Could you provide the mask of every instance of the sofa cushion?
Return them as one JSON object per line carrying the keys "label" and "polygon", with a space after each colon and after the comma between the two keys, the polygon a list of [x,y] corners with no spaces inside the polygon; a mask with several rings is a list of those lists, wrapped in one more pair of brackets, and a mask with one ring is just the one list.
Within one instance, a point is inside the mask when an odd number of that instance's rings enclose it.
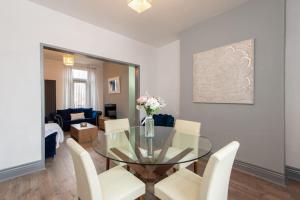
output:
{"label": "sofa cushion", "polygon": [[71,108],[70,111],[70,113],[78,113],[83,112],[83,108]]}
{"label": "sofa cushion", "polygon": [[70,111],[72,113],[79,113],[84,112],[85,118],[92,118],[93,110],[92,108],[71,108]]}
{"label": "sofa cushion", "polygon": [[86,119],[77,119],[75,120],[71,120],[65,121],[65,125],[69,125],[76,124],[83,122],[86,122]]}
{"label": "sofa cushion", "polygon": [[73,121],[79,119],[85,119],[85,117],[84,112],[79,112],[81,113],[73,113],[69,114],[71,115],[71,120]]}
{"label": "sofa cushion", "polygon": [[90,123],[95,125],[96,120],[94,119],[96,118],[86,118],[86,122]]}
{"label": "sofa cushion", "polygon": [[71,118],[70,113],[70,109],[65,109],[61,110],[57,110],[57,114],[58,114],[62,117],[63,121],[70,120]]}
{"label": "sofa cushion", "polygon": [[84,108],[83,111],[85,115],[85,118],[92,118],[93,113],[93,109],[91,108]]}
{"label": "sofa cushion", "polygon": [[165,115],[165,126],[170,127],[174,127],[174,117],[170,115]]}
{"label": "sofa cushion", "polygon": [[163,115],[159,114],[160,115],[154,115],[153,118],[155,122],[155,126],[164,126],[164,119]]}
{"label": "sofa cushion", "polygon": [[83,122],[87,122],[93,124],[95,124],[95,119],[93,118],[86,118],[84,119],[70,120],[64,122],[66,126],[67,125],[76,124]]}

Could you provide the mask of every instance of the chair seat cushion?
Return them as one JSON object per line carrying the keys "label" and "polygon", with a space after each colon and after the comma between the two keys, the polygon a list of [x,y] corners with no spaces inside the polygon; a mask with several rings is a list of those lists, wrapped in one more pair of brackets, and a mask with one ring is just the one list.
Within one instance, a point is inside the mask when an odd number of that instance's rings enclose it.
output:
{"label": "chair seat cushion", "polygon": [[180,169],[180,170],[168,177],[159,182],[154,186],[155,194],[159,199],[164,200],[199,200],[200,198],[200,190],[202,181],[202,177],[201,177],[186,169]]}
{"label": "chair seat cushion", "polygon": [[145,184],[121,166],[117,166],[113,168],[98,175],[99,180],[103,194],[103,199],[116,200],[132,200],[137,198],[145,194]]}

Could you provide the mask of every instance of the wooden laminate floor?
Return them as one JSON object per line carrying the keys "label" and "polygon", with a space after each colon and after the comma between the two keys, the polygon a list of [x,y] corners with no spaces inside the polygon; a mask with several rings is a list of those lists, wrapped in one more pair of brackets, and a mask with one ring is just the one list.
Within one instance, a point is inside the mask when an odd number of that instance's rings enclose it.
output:
{"label": "wooden laminate floor", "polygon": [[[0,183],[0,200],[64,200],[77,199],[76,194],[75,176],[74,173],[72,160],[65,144],[62,144],[57,152],[57,156],[53,159],[48,159],[46,162],[46,170],[20,177]],[[279,186],[258,178],[236,170],[233,170],[230,183],[229,196],[229,200],[300,200],[300,182],[290,181],[286,187]],[[90,152],[98,173],[105,171],[105,159],[96,153],[90,146],[84,147]],[[200,174],[202,174],[205,166],[205,162],[201,162],[199,168]],[[156,199],[154,196],[148,193],[145,197],[146,200]]]}

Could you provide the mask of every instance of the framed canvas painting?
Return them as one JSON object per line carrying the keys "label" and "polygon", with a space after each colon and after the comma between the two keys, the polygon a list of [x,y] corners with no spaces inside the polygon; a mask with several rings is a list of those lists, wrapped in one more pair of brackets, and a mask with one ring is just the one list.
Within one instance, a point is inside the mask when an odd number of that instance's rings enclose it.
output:
{"label": "framed canvas painting", "polygon": [[193,102],[206,103],[224,103],[247,104],[254,104],[254,39],[250,39],[210,50],[197,53],[193,55]]}
{"label": "framed canvas painting", "polygon": [[108,92],[109,94],[113,94],[120,93],[120,80],[119,76],[117,77],[113,77],[108,79]]}

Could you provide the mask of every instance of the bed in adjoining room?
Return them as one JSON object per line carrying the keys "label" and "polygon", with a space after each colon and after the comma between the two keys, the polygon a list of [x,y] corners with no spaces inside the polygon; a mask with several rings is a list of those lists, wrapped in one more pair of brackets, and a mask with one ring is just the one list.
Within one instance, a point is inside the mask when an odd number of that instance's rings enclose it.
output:
{"label": "bed in adjoining room", "polygon": [[60,143],[63,143],[64,141],[64,133],[60,126],[56,123],[46,123],[45,126],[45,158],[54,158],[54,157],[56,154],[56,149],[59,148]]}

